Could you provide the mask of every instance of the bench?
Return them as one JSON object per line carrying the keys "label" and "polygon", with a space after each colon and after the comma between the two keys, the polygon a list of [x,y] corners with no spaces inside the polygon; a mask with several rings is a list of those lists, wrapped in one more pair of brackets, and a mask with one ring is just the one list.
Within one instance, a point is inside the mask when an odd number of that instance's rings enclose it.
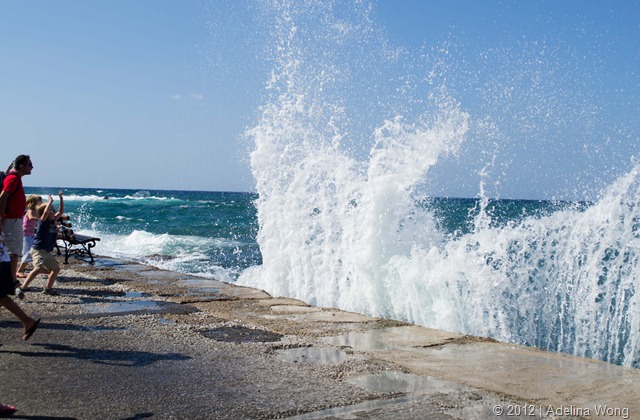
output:
{"label": "bench", "polygon": [[[68,265],[68,260],[69,256],[74,256],[77,258],[81,258],[87,256],[90,258],[90,262],[94,264],[94,258],[91,249],[96,246],[96,242],[101,240],[98,238],[74,233],[72,229],[70,229],[70,224],[62,222],[58,228],[57,239],[63,243],[65,258],[64,263]],[[60,247],[56,242],[56,247],[59,255],[61,254]]]}

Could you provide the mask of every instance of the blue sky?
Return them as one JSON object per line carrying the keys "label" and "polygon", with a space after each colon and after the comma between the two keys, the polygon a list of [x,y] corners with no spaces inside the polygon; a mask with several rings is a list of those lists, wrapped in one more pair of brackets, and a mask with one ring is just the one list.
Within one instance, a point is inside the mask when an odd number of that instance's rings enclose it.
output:
{"label": "blue sky", "polygon": [[[20,153],[31,154],[35,168],[25,185],[240,191],[254,190],[248,159],[251,143],[242,136],[245,128],[255,123],[271,67],[265,54],[269,24],[256,18],[259,2],[242,1],[114,0],[105,1],[54,0],[0,0],[0,138],[2,142],[1,167]],[[495,196],[541,198],[579,198],[585,189],[603,186],[632,167],[628,156],[640,153],[638,112],[640,105],[640,3],[636,1],[461,1],[381,0],[373,3],[373,16],[392,44],[406,48],[414,58],[435,45],[449,45],[451,88],[463,108],[479,119],[490,113],[509,137],[491,151],[497,158],[491,183]],[[472,140],[455,161],[446,162],[436,170],[435,194],[473,196],[477,193],[477,167],[488,159],[479,157],[495,139]],[[497,88],[513,91],[518,100],[496,100]],[[515,120],[530,113],[536,114],[524,127]],[[465,176],[460,168],[471,168]]]}

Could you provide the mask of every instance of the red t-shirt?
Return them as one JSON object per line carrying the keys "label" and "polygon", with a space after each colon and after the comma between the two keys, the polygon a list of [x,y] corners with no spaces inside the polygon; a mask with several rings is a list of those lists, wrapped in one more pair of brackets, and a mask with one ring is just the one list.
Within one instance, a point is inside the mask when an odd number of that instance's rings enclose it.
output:
{"label": "red t-shirt", "polygon": [[26,206],[26,198],[22,184],[21,177],[12,171],[4,179],[2,190],[10,194],[10,198],[8,200],[3,217],[7,219],[22,219]]}

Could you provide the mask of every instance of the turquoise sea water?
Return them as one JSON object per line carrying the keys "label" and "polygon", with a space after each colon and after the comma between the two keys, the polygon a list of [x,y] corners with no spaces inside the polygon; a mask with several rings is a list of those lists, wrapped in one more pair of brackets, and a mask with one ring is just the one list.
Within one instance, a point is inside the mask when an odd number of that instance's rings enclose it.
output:
{"label": "turquoise sea water", "polygon": [[27,194],[53,195],[57,201],[57,191],[64,191],[65,211],[70,217],[75,232],[97,236],[102,238],[93,252],[101,255],[117,257],[177,271],[208,277],[214,277],[233,282],[240,272],[247,267],[261,263],[260,253],[255,239],[257,228],[255,208],[251,205],[256,196],[248,193],[92,189],[59,188],[26,188]]}

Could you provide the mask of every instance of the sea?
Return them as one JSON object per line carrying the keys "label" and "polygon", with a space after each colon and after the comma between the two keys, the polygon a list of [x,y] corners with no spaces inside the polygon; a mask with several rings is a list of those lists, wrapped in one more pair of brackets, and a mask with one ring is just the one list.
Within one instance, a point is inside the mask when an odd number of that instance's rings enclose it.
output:
{"label": "sea", "polygon": [[249,193],[103,189],[63,188],[25,188],[25,193],[41,195],[46,201],[49,194],[54,197],[56,209],[59,204],[57,194],[63,192],[65,214],[70,215],[73,232],[101,238],[93,251],[97,254],[141,263],[164,269],[235,283],[242,270],[262,263],[256,235],[258,229],[254,202],[257,195]]}

